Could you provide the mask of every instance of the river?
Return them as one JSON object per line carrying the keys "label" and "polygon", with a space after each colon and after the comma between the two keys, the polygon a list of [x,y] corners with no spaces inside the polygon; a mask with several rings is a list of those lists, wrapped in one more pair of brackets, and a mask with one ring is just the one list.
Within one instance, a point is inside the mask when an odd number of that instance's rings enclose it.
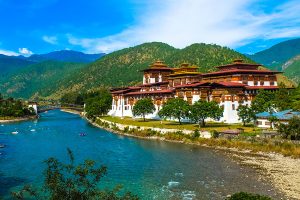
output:
{"label": "river", "polygon": [[[88,122],[77,115],[54,110],[42,114],[39,120],[22,122],[10,124],[4,124],[0,126],[0,141],[5,147],[0,149],[0,194],[4,199],[9,198],[9,193],[28,183],[38,185],[42,183],[43,179],[42,173],[45,168],[44,160],[50,157],[55,157],[63,161],[67,161],[66,149],[69,147],[73,152],[78,162],[88,159],[92,159],[108,167],[107,176],[103,179],[105,186],[110,187],[117,184],[122,184],[124,189],[139,195],[141,199],[223,199],[229,194],[241,191],[253,192],[277,197],[281,196],[272,186],[268,179],[262,179],[260,173],[248,166],[241,165],[230,158],[224,152],[203,147],[158,141],[146,140],[120,136],[92,126]],[[79,133],[86,133],[83,138]],[[17,131],[19,134],[10,134]]]}

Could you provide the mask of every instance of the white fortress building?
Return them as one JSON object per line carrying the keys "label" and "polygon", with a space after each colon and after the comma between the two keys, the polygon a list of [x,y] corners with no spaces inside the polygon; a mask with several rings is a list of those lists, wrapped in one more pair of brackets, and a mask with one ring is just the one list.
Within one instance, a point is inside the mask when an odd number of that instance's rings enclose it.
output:
{"label": "white fortress building", "polygon": [[278,90],[276,74],[282,72],[267,70],[259,70],[260,65],[254,64],[244,63],[243,60],[235,60],[232,64],[220,66],[217,66],[218,71],[210,73],[202,73],[198,72],[198,67],[184,63],[178,68],[171,68],[160,61],[156,62],[148,68],[143,70],[143,84],[138,86],[111,89],[111,93],[113,97],[112,108],[109,112],[110,116],[126,117],[124,116],[132,117],[132,109],[137,100],[144,98],[151,98],[156,108],[155,112],[146,118],[159,119],[158,112],[166,101],[170,98],[181,98],[192,104],[200,99],[208,101],[214,101],[218,102],[220,106],[224,108],[223,116],[219,121],[227,123],[238,123],[239,119],[237,109],[239,105],[251,105],[252,101],[260,89],[267,90]]}

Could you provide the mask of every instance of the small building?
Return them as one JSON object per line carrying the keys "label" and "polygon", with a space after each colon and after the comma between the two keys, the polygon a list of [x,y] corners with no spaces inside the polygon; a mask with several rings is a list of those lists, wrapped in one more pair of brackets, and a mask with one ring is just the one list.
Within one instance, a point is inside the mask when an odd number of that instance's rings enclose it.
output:
{"label": "small building", "polygon": [[38,114],[38,104],[35,102],[28,102],[28,108],[33,108],[34,112],[37,114]]}
{"label": "small building", "polygon": [[288,122],[291,118],[296,117],[294,116],[300,117],[300,112],[294,111],[290,109],[291,110],[286,110],[278,112],[271,113],[267,112],[264,112],[256,114],[257,119],[256,126],[262,128],[271,128],[271,124],[273,128],[274,127],[269,120],[271,117],[275,117],[278,121],[280,123],[284,123],[284,124],[288,123]]}

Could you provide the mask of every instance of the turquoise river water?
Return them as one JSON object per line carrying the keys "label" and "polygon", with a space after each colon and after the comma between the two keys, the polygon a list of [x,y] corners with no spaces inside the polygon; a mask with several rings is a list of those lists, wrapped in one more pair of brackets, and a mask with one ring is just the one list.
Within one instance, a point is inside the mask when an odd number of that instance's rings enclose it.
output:
{"label": "turquoise river water", "polygon": [[[243,166],[229,158],[224,152],[203,147],[158,141],[146,140],[120,136],[92,126],[87,121],[76,115],[55,110],[42,114],[40,120],[6,124],[1,124],[0,129],[0,167],[0,195],[5,199],[9,199],[9,193],[26,184],[40,185],[43,180],[42,174],[45,167],[44,160],[50,157],[55,157],[67,162],[66,148],[68,147],[74,152],[75,158],[78,162],[88,159],[92,159],[108,167],[108,174],[103,180],[108,188],[117,184],[123,184],[124,190],[131,191],[144,199],[223,199],[229,194],[240,191],[244,191],[270,195],[276,198],[280,196],[267,179],[260,179],[257,171],[247,166]],[[85,137],[79,136],[82,132],[86,133]],[[12,132],[19,132],[13,135]]]}

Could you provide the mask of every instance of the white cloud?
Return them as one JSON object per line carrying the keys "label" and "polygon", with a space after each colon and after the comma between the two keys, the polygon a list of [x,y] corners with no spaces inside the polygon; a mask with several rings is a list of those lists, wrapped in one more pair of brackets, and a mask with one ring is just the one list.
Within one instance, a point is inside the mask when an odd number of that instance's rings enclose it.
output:
{"label": "white cloud", "polygon": [[33,54],[34,53],[27,48],[19,48],[19,53],[25,56],[29,56]]}
{"label": "white cloud", "polygon": [[234,48],[244,45],[257,38],[264,39],[269,39],[300,36],[300,13],[299,15],[300,5],[298,0],[290,1],[282,5],[273,8],[269,8],[267,13],[260,6],[261,1],[253,0],[184,0],[186,1],[178,0],[153,0],[151,6],[140,16],[137,24],[125,30],[118,34],[100,38],[77,38],[71,35],[67,36],[70,44],[81,46],[89,52],[108,52],[130,46],[146,42],[156,41],[165,42],[178,48],[182,48],[193,43],[197,43],[201,42],[208,43],[213,43]]}
{"label": "white cloud", "polygon": [[46,36],[46,35],[42,37],[43,40],[48,43],[56,45],[54,44],[57,44],[57,37],[55,36]]}
{"label": "white cloud", "polygon": [[18,56],[19,54],[15,52],[7,50],[0,49],[0,54],[6,55],[9,56]]}

